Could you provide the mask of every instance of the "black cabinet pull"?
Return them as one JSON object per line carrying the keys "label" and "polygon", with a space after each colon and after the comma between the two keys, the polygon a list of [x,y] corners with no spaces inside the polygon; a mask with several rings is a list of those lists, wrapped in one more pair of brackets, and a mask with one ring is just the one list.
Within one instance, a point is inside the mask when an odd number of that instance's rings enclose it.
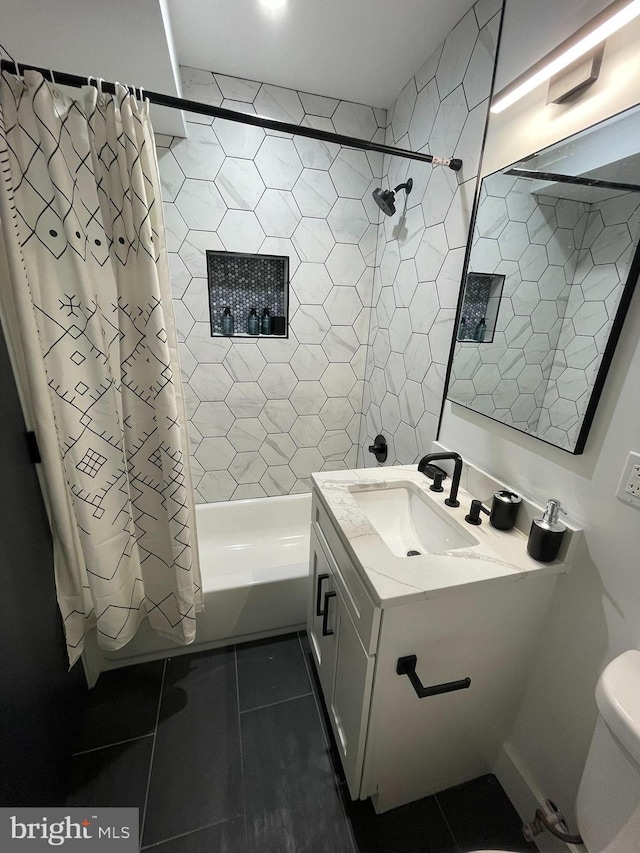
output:
{"label": "black cabinet pull", "polygon": [[324,604],[322,630],[322,636],[330,636],[334,634],[333,630],[328,628],[329,603],[329,599],[333,598],[337,595],[335,591],[330,591],[324,594]]}
{"label": "black cabinet pull", "polygon": [[429,687],[424,687],[415,671],[417,662],[417,657],[413,655],[398,658],[396,672],[400,675],[407,675],[416,693],[419,698],[424,698],[440,694],[468,688],[471,683],[470,678],[440,684]]}
{"label": "black cabinet pull", "polygon": [[316,605],[316,616],[323,616],[324,612],[320,605],[322,585],[323,581],[329,578],[330,574],[325,573],[317,575],[317,582]]}

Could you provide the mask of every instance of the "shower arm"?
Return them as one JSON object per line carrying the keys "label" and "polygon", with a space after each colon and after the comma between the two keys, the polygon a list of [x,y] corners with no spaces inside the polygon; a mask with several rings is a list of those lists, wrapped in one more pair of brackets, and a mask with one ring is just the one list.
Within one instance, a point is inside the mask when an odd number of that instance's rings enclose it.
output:
{"label": "shower arm", "polygon": [[[140,88],[126,87],[134,97],[146,98],[153,104],[244,124],[332,143],[366,151],[372,151],[447,167],[455,171],[461,170],[462,160],[455,158],[444,158],[385,145],[367,140],[249,114],[241,113],[199,102],[154,92]],[[41,73],[45,79],[55,84],[79,88],[89,85],[98,85],[97,81],[93,83],[94,78],[88,78],[27,64],[1,59],[0,70],[12,74],[23,75],[26,70],[31,70]],[[100,88],[106,93],[115,94],[115,83],[101,81]]]}
{"label": "shower arm", "polygon": [[402,189],[405,189],[407,196],[411,191],[413,183],[412,179],[409,179],[409,181],[400,184],[394,188],[393,192],[395,193]]}

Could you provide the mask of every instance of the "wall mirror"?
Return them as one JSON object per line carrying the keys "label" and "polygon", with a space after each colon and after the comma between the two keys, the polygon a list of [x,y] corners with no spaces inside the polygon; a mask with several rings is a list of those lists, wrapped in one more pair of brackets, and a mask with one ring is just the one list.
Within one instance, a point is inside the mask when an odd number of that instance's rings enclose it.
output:
{"label": "wall mirror", "polygon": [[634,107],[483,178],[477,199],[457,318],[447,399],[577,455],[581,454],[638,274],[640,258],[637,248],[640,231],[640,107]]}

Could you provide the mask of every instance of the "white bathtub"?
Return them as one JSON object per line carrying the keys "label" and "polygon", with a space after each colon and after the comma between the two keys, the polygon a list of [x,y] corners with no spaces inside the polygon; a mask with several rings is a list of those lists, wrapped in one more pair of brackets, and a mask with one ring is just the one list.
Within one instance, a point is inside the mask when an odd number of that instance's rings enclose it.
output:
{"label": "white bathtub", "polygon": [[186,647],[174,645],[154,633],[145,621],[132,641],[118,652],[100,652],[93,641],[85,656],[85,667],[89,681],[93,683],[101,671],[148,660],[272,636],[305,628],[306,602],[309,567],[309,543],[311,519],[311,494],[294,495],[198,505],[196,509],[199,549],[205,610],[197,615],[196,643]]}

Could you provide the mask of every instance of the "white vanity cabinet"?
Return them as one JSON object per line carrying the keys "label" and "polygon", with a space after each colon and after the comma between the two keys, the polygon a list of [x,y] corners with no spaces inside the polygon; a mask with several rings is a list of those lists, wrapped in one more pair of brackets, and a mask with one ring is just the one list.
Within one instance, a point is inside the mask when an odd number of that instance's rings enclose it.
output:
{"label": "white vanity cabinet", "polygon": [[361,588],[354,595],[344,578],[354,566],[345,562],[345,555],[338,550],[338,561],[326,540],[336,533],[326,525],[331,524],[325,516],[321,525],[318,519],[325,513],[314,500],[311,536],[311,592],[308,611],[308,635],[336,742],[352,799],[359,799],[374,665],[374,658],[369,651],[374,630],[377,637],[379,613],[368,600],[369,617],[364,620],[369,635],[364,642],[355,625],[362,627],[362,611],[357,602],[366,592]]}
{"label": "white vanity cabinet", "polygon": [[[429,597],[418,594],[398,603],[376,605],[362,575],[317,491],[314,491],[311,542],[311,569],[308,620],[308,634],[331,723],[352,799],[371,797],[377,812],[382,812],[488,772],[492,772],[514,718],[527,671],[558,576],[545,573],[519,581],[472,584]],[[470,679],[469,687],[420,699],[407,676],[396,672],[399,657],[416,655],[416,674],[425,687]]]}

